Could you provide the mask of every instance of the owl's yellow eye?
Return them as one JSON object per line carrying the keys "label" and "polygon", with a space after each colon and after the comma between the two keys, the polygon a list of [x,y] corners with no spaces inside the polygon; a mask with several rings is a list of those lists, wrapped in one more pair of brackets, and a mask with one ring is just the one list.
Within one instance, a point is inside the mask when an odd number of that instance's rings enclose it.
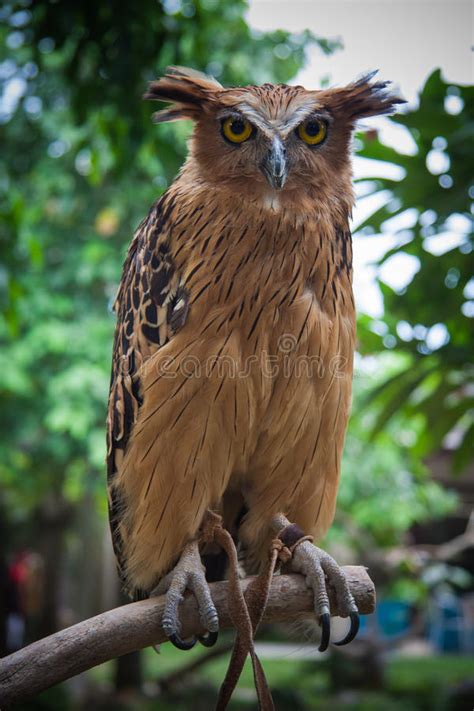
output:
{"label": "owl's yellow eye", "polygon": [[233,143],[239,144],[249,139],[253,132],[253,128],[249,121],[242,117],[230,117],[225,119],[222,125],[223,136],[229,141]]}
{"label": "owl's yellow eye", "polygon": [[313,146],[317,145],[323,142],[326,137],[327,131],[327,127],[324,122],[314,119],[309,119],[300,125],[297,129],[298,136],[308,145]]}

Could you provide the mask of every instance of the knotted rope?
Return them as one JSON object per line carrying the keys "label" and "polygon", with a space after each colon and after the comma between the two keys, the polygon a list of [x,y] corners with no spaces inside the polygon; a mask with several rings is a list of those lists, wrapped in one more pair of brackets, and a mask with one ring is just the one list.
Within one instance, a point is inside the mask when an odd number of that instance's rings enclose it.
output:
{"label": "knotted rope", "polygon": [[283,528],[272,541],[268,560],[265,569],[249,585],[244,596],[240,583],[238,568],[238,559],[235,544],[229,532],[223,528],[221,517],[209,511],[201,528],[201,539],[204,543],[217,542],[227,554],[229,561],[229,614],[237,632],[227,672],[219,692],[216,711],[225,711],[240,677],[247,655],[251,658],[259,711],[274,711],[274,704],[262,666],[255,651],[254,636],[261,621],[267,604],[272,578],[278,562],[287,563],[291,558],[296,547],[304,541],[312,541],[312,536],[305,536],[299,527],[293,524]]}

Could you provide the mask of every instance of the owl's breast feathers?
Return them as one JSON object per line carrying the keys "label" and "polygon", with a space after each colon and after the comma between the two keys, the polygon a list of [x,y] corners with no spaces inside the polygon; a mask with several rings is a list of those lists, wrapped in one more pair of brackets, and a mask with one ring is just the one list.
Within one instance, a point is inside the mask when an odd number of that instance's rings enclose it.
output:
{"label": "owl's breast feathers", "polygon": [[[347,223],[323,209],[311,215],[268,210],[264,205],[231,203],[229,196],[193,186],[182,176],[152,208],[148,216],[140,225],[128,252],[115,305],[117,319],[108,415],[108,455],[109,507],[114,545],[120,568],[125,569],[130,522],[125,523],[123,495],[116,483],[134,435],[134,425],[149,390],[144,391],[142,377],[157,356],[170,353],[174,359],[181,352],[207,354],[205,343],[227,343],[234,338],[240,363],[264,351],[278,356],[284,337],[290,337],[290,357],[302,355],[329,359],[341,356],[348,362],[343,370],[344,387],[335,391],[334,400],[344,410],[337,435],[339,439],[336,460],[340,454],[349,404],[355,329],[354,307],[351,284],[352,261],[351,238]],[[300,408],[292,406],[291,397],[303,401],[306,414],[311,408],[300,389],[270,378],[263,391],[252,396],[262,399],[259,420],[269,432],[272,419],[265,410],[280,389],[277,405],[302,420]],[[321,408],[334,381],[326,378],[313,386],[321,389],[317,407]]]}

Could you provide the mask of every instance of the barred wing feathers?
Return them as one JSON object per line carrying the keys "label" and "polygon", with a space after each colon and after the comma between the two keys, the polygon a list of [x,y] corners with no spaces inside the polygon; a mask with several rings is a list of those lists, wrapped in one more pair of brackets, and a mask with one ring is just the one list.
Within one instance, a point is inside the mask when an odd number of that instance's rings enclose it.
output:
{"label": "barred wing feathers", "polygon": [[107,463],[110,523],[113,543],[121,577],[124,582],[124,562],[122,552],[126,532],[122,524],[122,514],[120,498],[114,486],[114,479],[123,459],[141,403],[140,380],[140,369],[145,360],[165,344],[186,320],[188,309],[188,297],[176,271],[170,253],[170,243],[173,220],[173,200],[166,194],[153,206],[148,215],[139,226],[130,247],[124,264],[120,286],[114,306],[117,317],[114,344],[107,424]]}

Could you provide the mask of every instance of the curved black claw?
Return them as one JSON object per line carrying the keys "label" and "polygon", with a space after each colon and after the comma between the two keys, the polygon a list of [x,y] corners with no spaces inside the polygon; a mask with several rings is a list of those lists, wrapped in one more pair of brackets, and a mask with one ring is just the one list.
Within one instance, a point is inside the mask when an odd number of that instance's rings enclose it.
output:
{"label": "curved black claw", "polygon": [[322,652],[326,651],[329,645],[330,637],[330,613],[324,613],[320,616],[321,636],[321,640],[319,648],[319,651]]}
{"label": "curved black claw", "polygon": [[198,639],[201,644],[206,647],[213,647],[217,641],[218,637],[218,632],[216,631],[214,632],[208,632],[204,635],[198,636]]}
{"label": "curved black claw", "polygon": [[197,638],[193,637],[190,641],[186,641],[181,638],[176,632],[168,636],[169,641],[176,647],[181,650],[187,651],[191,649],[195,646],[197,642]]}
{"label": "curved black claw", "polygon": [[343,646],[349,644],[356,636],[359,630],[360,620],[358,612],[350,612],[350,618],[351,622],[350,629],[347,635],[340,641],[333,643],[337,646]]}

